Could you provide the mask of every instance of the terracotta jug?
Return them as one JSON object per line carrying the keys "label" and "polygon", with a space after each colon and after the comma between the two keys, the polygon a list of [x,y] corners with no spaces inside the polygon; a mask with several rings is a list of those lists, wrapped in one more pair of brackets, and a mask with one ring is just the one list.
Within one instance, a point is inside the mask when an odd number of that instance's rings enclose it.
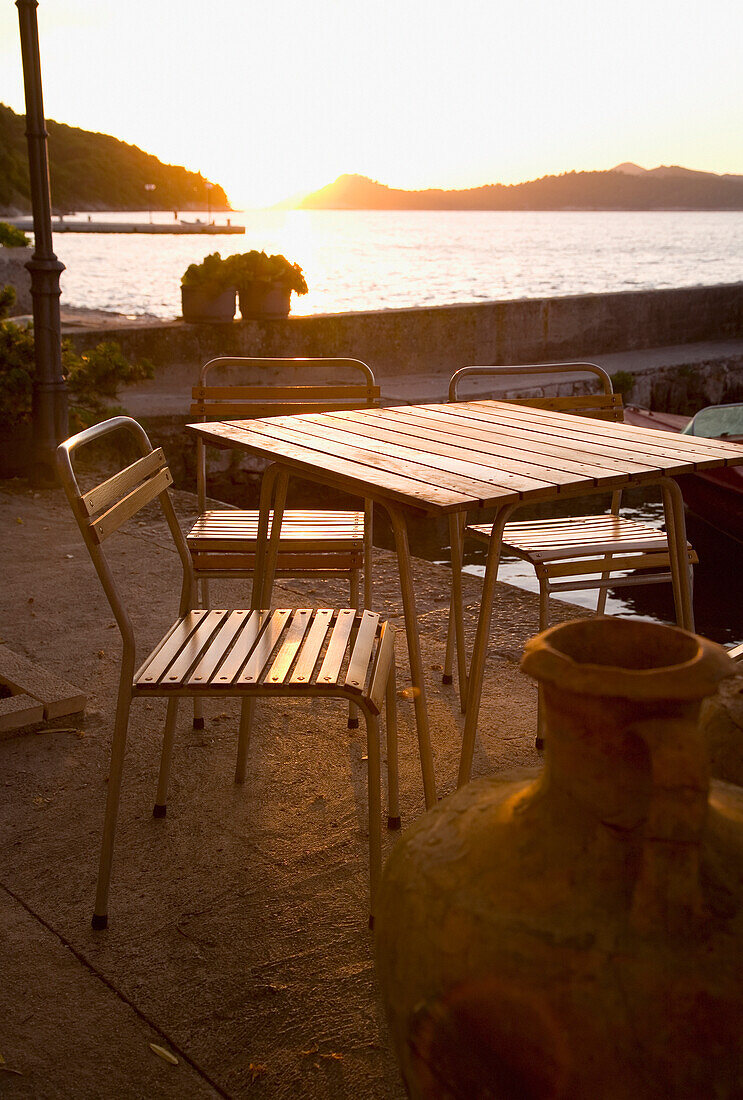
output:
{"label": "terracotta jug", "polygon": [[685,631],[640,621],[600,618],[555,626],[527,644],[521,667],[543,687],[548,730],[544,769],[476,780],[439,804],[404,833],[385,869],[377,913],[377,966],[396,1050],[408,1090],[414,1098],[557,1098],[593,1100],[743,1098],[743,789],[708,780],[705,754],[696,726],[700,703],[735,666],[720,647]]}

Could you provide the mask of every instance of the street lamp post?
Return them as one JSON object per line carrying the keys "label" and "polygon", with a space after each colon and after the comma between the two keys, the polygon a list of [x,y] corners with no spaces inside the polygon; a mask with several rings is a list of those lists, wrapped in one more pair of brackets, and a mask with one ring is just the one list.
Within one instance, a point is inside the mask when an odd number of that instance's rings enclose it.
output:
{"label": "street lamp post", "polygon": [[50,194],[47,149],[47,134],[44,117],[37,19],[37,0],[15,0],[18,8],[26,106],[26,126],[35,244],[34,254],[26,266],[30,273],[33,305],[35,370],[32,401],[33,451],[30,470],[32,483],[39,486],[55,483],[55,447],[68,435],[67,393],[62,370],[60,307],[60,274],[65,268],[53,252]]}
{"label": "street lamp post", "polygon": [[149,223],[152,224],[152,199],[151,194],[155,189],[156,185],[152,183],[148,183],[144,185],[144,187],[147,193],[148,203]]}

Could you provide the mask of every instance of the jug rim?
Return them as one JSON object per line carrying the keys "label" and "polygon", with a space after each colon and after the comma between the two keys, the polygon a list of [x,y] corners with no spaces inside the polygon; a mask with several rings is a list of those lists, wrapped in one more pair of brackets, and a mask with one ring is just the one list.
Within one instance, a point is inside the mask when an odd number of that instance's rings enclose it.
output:
{"label": "jug rim", "polygon": [[700,699],[715,692],[721,680],[736,674],[737,668],[722,646],[689,631],[659,623],[608,617],[595,617],[590,619],[573,620],[552,627],[527,641],[520,665],[521,670],[539,681],[559,686],[565,690],[593,695],[618,696],[636,699]]}

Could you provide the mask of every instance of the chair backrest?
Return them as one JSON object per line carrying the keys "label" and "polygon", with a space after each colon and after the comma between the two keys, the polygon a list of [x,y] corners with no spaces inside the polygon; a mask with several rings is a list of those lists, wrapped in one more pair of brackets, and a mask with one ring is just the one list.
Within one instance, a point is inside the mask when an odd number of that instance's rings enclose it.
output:
{"label": "chair backrest", "polygon": [[[360,360],[345,358],[318,358],[219,357],[209,361],[201,368],[198,385],[193,387],[190,412],[204,422],[211,419],[254,419],[311,412],[328,412],[379,406],[380,389],[370,368]],[[216,369],[254,374],[264,372],[272,381],[254,381],[249,385],[208,385],[208,375]],[[199,510],[204,511],[206,504],[206,448],[203,439],[197,438],[197,493]],[[309,384],[277,384],[273,379],[282,371],[296,379],[297,374],[308,374]],[[311,381],[321,372],[324,378],[336,375],[343,380],[336,383]]]}
{"label": "chair backrest", "polygon": [[[59,445],[56,454],[60,479],[124,639],[126,661],[133,660],[134,642],[132,626],[101,545],[124,524],[155,499],[159,501],[183,565],[183,581],[180,613],[184,614],[192,606],[193,572],[190,555],[176,516],[168,490],[173,480],[162,450],[153,448],[145,431],[137,421],[125,416],[117,416],[80,432]],[[80,487],[74,466],[74,457],[81,447],[122,430],[132,436],[141,454],[139,458],[93,488],[83,491]]]}
{"label": "chair backrest", "polygon": [[[324,412],[372,407],[379,404],[380,389],[370,368],[360,360],[343,358],[286,358],[218,357],[207,362],[200,371],[199,382],[192,390],[191,414],[206,419],[249,419],[309,412]],[[308,384],[280,384],[259,381],[250,385],[208,385],[208,374],[216,368],[237,368],[249,372],[262,371],[273,375],[283,370],[308,374]],[[320,369],[326,377],[330,373],[346,376],[346,381],[315,383],[312,378]]]}
{"label": "chair backrest", "polygon": [[576,374],[586,374],[597,378],[601,384],[601,392],[535,397],[501,397],[509,403],[552,410],[595,418],[621,422],[625,418],[621,394],[614,393],[611,378],[605,370],[596,364],[582,363],[534,364],[518,366],[468,366],[457,371],[451,378],[449,389],[449,401],[472,400],[483,397],[482,392],[462,397],[460,391],[466,378],[502,378],[507,376],[550,375],[564,375],[566,382],[575,380],[567,377]]}

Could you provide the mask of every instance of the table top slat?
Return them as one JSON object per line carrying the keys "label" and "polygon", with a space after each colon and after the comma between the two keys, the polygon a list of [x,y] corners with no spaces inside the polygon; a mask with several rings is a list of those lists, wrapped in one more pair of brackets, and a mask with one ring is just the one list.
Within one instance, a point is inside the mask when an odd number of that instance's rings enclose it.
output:
{"label": "table top slat", "polygon": [[[610,436],[600,430],[605,421],[589,421],[591,427],[585,431],[580,427],[586,418],[560,414],[569,418],[569,423],[540,421],[538,427],[524,417],[504,415],[497,428],[491,427],[488,419],[478,418],[477,410],[469,409],[459,415],[460,429],[464,434],[483,434],[494,448],[498,448],[515,436],[529,453],[550,454],[556,446],[574,457],[591,457],[594,464],[608,470],[616,470],[618,466],[628,473],[661,476],[671,470],[676,474],[693,472],[697,467],[700,454],[677,450],[670,451],[651,444],[644,449],[636,442]],[[716,458],[711,460],[715,465],[723,464]],[[433,419],[437,413],[431,413]]]}
{"label": "table top slat", "polygon": [[[542,467],[538,473],[532,472],[526,462],[499,462],[496,471],[488,454],[460,447],[463,457],[458,457],[452,445],[438,444],[430,435],[417,438],[418,447],[414,446],[415,437],[386,432],[375,425],[372,448],[381,461],[403,459],[407,468],[415,469],[418,476],[433,468],[437,476],[448,473],[467,479],[473,488],[479,485],[488,493],[494,486],[521,492],[551,488],[556,484],[580,484],[586,475],[577,478],[572,474]],[[370,440],[368,435],[359,434],[351,429],[360,425],[355,421],[336,420],[331,416],[321,416],[314,422],[308,418],[303,420],[302,432],[309,436],[322,440],[328,448],[335,447],[341,452],[351,446],[355,453],[368,453]]]}
{"label": "table top slat", "polygon": [[491,496],[495,493],[500,497],[505,494],[517,497],[522,493],[553,489],[552,483],[511,475],[497,468],[492,481],[479,476],[480,471],[471,463],[457,463],[454,459],[438,463],[426,452],[409,450],[404,453],[401,448],[382,445],[376,435],[360,435],[352,438],[347,431],[335,429],[330,418],[318,413],[318,419],[303,418],[301,424],[262,422],[258,428],[255,422],[251,422],[251,431],[258,430],[262,437],[291,441],[297,445],[314,448],[321,452],[324,459],[334,457],[347,462],[363,463],[375,471],[383,470],[417,481],[425,494],[429,488],[442,488],[464,493],[473,500]]}
{"label": "table top slat", "polygon": [[[323,482],[341,487],[360,496],[381,497],[426,510],[453,512],[479,504],[479,498],[474,499],[462,491],[453,491],[445,487],[427,484],[399,473],[376,467],[372,464],[354,461],[350,456],[342,458],[326,454],[321,448],[298,445],[295,440],[267,435],[266,431],[275,421],[222,422],[187,425],[191,431],[223,446],[235,446],[257,456],[287,464],[297,473],[306,473],[311,479],[320,476]],[[510,491],[501,495],[511,499],[518,499],[518,493]]]}
{"label": "table top slat", "polygon": [[[538,478],[560,471],[579,474],[583,477],[600,478],[616,475],[616,459],[621,458],[625,474],[658,474],[662,471],[658,465],[639,461],[636,454],[620,447],[603,449],[605,453],[597,457],[594,450],[585,445],[580,449],[564,444],[565,432],[539,433],[539,445],[537,451],[530,437],[516,425],[485,429],[474,426],[475,422],[463,418],[453,427],[443,417],[423,413],[419,416],[406,415],[401,419],[382,419],[375,423],[375,433],[384,433],[384,423],[399,424],[399,428],[388,429],[428,444],[444,448],[444,453],[451,453],[453,447],[463,448],[492,462],[493,452],[497,451],[499,469],[508,469],[507,461],[517,464],[517,469]],[[393,414],[400,410],[393,408],[378,411]],[[341,416],[346,423],[358,423]]]}
{"label": "table top slat", "polygon": [[[639,453],[646,454],[650,452],[676,457],[699,464],[708,462],[737,465],[743,462],[743,446],[718,439],[708,439],[633,425],[623,422],[612,424],[609,433],[606,429],[607,422],[546,410],[543,418],[561,428],[567,420],[573,427],[575,432],[592,440],[608,442],[609,436],[639,449]],[[496,412],[510,417],[514,414],[522,421],[528,422],[534,410],[503,402],[480,402],[481,406],[497,406]],[[494,411],[490,407],[489,415]]]}

